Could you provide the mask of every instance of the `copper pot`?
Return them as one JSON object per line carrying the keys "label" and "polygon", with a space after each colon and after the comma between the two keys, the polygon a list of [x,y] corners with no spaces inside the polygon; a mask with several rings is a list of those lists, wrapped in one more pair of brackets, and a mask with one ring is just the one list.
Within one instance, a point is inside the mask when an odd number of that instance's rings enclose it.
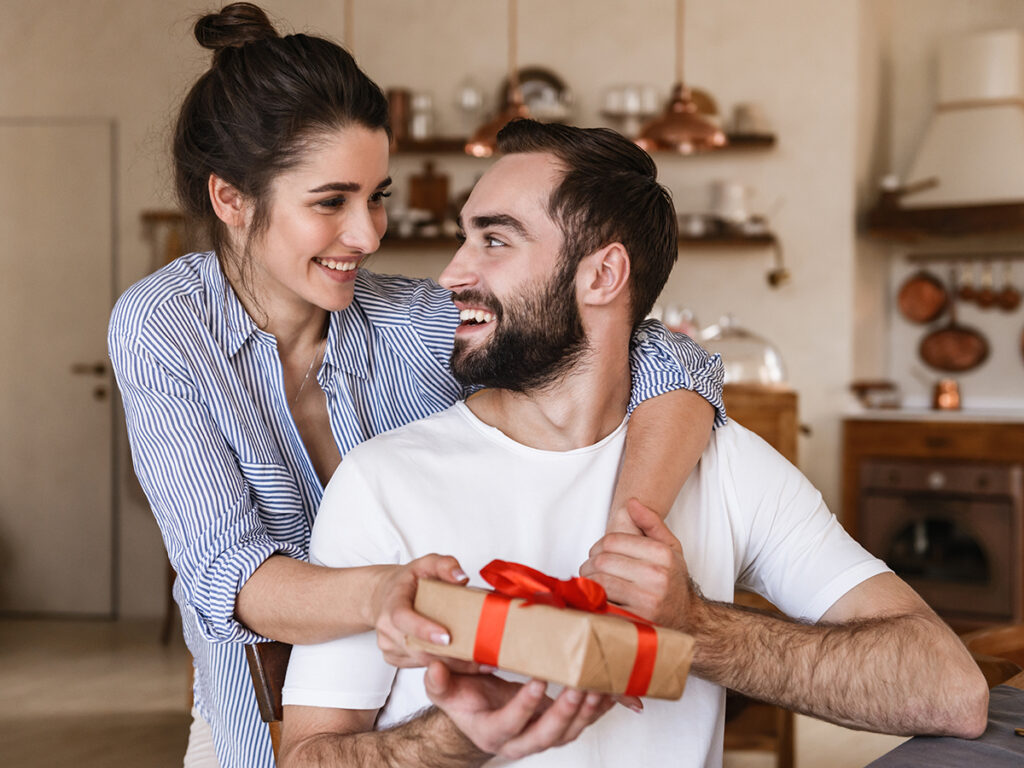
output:
{"label": "copper pot", "polygon": [[958,323],[956,318],[955,302],[950,304],[950,319],[944,326],[927,334],[919,344],[919,355],[926,364],[935,369],[947,372],[964,372],[980,366],[989,356],[989,345],[985,336],[975,329]]}
{"label": "copper pot", "polygon": [[937,318],[945,309],[949,300],[949,295],[941,280],[923,268],[905,280],[898,293],[898,306],[902,315],[909,321],[920,324],[929,322]]}

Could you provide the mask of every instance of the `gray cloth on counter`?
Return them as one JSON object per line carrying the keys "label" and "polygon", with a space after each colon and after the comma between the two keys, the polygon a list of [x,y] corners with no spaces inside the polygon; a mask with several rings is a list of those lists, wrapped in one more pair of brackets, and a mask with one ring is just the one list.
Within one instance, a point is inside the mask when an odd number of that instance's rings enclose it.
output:
{"label": "gray cloth on counter", "polygon": [[951,737],[916,736],[870,764],[867,768],[959,768],[966,766],[974,768],[1021,768],[1024,764],[1024,737],[1015,735],[1015,728],[1024,727],[1024,690],[1008,686],[997,686],[990,691],[989,716],[986,731],[977,739],[970,740]]}

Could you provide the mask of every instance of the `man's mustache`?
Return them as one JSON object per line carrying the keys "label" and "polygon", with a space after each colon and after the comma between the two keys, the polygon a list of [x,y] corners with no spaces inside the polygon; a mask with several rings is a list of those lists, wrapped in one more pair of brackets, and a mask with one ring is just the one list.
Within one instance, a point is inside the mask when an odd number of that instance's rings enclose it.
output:
{"label": "man's mustache", "polygon": [[452,301],[477,306],[486,309],[497,316],[500,319],[503,313],[503,308],[500,302],[491,294],[487,294],[480,291],[468,290],[458,293],[452,292]]}

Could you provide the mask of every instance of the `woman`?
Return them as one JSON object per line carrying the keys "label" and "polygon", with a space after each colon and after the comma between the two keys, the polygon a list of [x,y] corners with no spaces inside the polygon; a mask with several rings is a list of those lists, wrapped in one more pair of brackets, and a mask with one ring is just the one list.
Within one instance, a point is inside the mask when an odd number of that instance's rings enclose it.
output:
{"label": "woman", "polygon": [[[325,485],[347,450],[371,436],[446,408],[463,395],[446,366],[458,320],[448,292],[429,281],[372,275],[358,267],[378,247],[386,226],[384,199],[389,194],[387,105],[379,89],[337,44],[304,34],[279,37],[259,7],[237,2],[196,22],[196,39],[214,52],[213,65],[193,86],[181,109],[173,142],[177,194],[189,220],[205,226],[214,251],[187,255],[133,286],[118,300],[110,323],[109,350],[123,398],[135,468],[158,521],[177,578],[173,592],[182,612],[185,638],[195,660],[195,717],[186,764],[213,764],[197,750],[212,740],[221,767],[272,766],[270,744],[251,692],[242,644],[269,638],[304,644],[375,628],[394,640],[411,631],[429,639],[445,629],[412,614],[410,603],[393,597],[422,574],[459,582],[452,560],[434,556],[400,568],[325,569],[305,563],[310,527]],[[635,335],[634,403],[673,390],[636,410],[614,509],[634,494],[665,510],[702,449],[715,412],[707,402],[681,387],[701,392],[720,409],[721,365],[683,337],[673,338],[657,325]]]}

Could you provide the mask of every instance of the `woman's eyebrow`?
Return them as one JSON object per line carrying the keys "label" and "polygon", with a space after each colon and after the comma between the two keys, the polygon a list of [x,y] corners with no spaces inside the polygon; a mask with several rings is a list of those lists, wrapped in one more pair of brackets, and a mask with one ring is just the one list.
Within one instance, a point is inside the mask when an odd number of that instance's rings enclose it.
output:
{"label": "woman's eyebrow", "polygon": [[[358,192],[362,189],[361,185],[355,182],[331,182],[312,189],[308,190],[309,193],[334,192]],[[392,178],[389,176],[379,183],[376,188],[378,190],[384,189],[392,184]]]}

